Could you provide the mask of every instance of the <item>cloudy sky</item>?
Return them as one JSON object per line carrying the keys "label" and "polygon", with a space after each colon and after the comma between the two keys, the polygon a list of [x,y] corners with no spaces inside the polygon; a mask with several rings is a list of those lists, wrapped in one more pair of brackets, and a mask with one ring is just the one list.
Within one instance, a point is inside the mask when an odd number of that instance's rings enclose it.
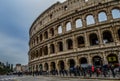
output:
{"label": "cloudy sky", "polygon": [[59,1],[61,1],[62,2],[66,0],[0,0],[0,61],[5,62],[7,62],[15,64],[17,63],[26,64],[28,63],[28,52],[29,46],[28,48],[29,34],[29,29],[32,23],[40,14],[41,13],[51,5],[56,2]]}

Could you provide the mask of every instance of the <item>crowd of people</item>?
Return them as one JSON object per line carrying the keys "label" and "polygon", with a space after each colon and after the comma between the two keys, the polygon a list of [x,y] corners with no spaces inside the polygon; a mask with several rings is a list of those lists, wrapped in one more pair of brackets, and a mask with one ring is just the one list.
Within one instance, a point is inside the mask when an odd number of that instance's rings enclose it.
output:
{"label": "crowd of people", "polygon": [[92,77],[93,76],[97,77],[101,76],[108,77],[112,76],[115,77],[117,76],[120,77],[120,65],[116,66],[112,65],[105,65],[97,67],[96,67],[92,65],[93,66],[82,67],[78,66],[74,67],[70,67],[69,70],[62,69],[58,71],[57,69],[54,69],[50,71],[44,71],[40,70],[40,71],[29,72],[29,74],[34,76],[43,75],[52,75],[67,76],[82,76],[86,77],[87,76]]}

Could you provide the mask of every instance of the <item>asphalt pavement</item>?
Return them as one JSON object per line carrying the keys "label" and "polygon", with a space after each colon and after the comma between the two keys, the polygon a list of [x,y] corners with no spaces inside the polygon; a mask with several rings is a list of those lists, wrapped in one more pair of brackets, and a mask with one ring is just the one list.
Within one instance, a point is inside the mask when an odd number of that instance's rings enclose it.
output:
{"label": "asphalt pavement", "polygon": [[97,81],[120,81],[120,80],[116,80],[110,79],[112,80],[108,79],[109,80],[105,79],[86,79],[76,78],[62,77],[55,77],[57,76],[52,77],[40,76],[35,77],[37,76],[32,77],[34,76],[22,76],[24,77],[19,77],[15,80],[18,81],[94,81],[92,80]]}

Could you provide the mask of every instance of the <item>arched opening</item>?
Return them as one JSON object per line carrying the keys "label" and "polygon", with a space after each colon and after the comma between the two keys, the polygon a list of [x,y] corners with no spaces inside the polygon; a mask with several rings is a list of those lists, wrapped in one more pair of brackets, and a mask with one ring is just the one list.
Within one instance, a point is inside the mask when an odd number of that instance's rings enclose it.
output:
{"label": "arched opening", "polygon": [[38,45],[39,41],[39,38],[38,37],[36,39]]}
{"label": "arched opening", "polygon": [[107,16],[105,12],[100,12],[98,15],[99,22],[106,21],[107,20]]}
{"label": "arched opening", "polygon": [[40,35],[40,41],[44,40],[43,39],[43,37],[41,33]]}
{"label": "arched opening", "polygon": [[102,64],[102,60],[101,57],[97,56],[94,56],[92,60],[93,61],[93,65],[97,67],[101,67],[103,63]]}
{"label": "arched opening", "polygon": [[76,28],[78,28],[82,27],[82,20],[80,19],[78,19],[74,22],[76,22]]}
{"label": "arched opening", "polygon": [[67,42],[67,46],[68,50],[73,49],[73,41],[70,39],[69,39],[65,42]]}
{"label": "arched opening", "polygon": [[44,48],[44,55],[48,55],[48,47],[46,45]]}
{"label": "arched opening", "polygon": [[38,65],[36,65],[36,71],[38,71]]}
{"label": "arched opening", "polygon": [[100,44],[99,43],[97,35],[95,33],[91,33],[93,34],[90,34],[89,39],[90,41],[90,45],[92,46]]}
{"label": "arched opening", "polygon": [[40,58],[42,55],[42,48],[40,48]]}
{"label": "arched opening", "polygon": [[71,22],[68,22],[66,25],[66,31],[70,31],[72,29],[71,24]]}
{"label": "arched opening", "polygon": [[34,66],[32,66],[32,71],[34,71]]}
{"label": "arched opening", "polygon": [[75,61],[73,59],[69,59],[68,64],[69,62],[69,68],[73,68],[75,65]]}
{"label": "arched opening", "polygon": [[78,48],[85,47],[85,44],[84,37],[80,36],[78,37],[77,38]]}
{"label": "arched opening", "polygon": [[43,68],[42,64],[39,65],[40,71],[44,70],[43,69]]}
{"label": "arched opening", "polygon": [[50,35],[53,36],[54,36],[54,29],[52,27],[50,30]]}
{"label": "arched opening", "polygon": [[83,57],[79,60],[81,67],[87,67],[88,65],[87,59],[84,57]]}
{"label": "arched opening", "polygon": [[108,64],[115,64],[119,63],[118,60],[118,56],[114,54],[111,54],[107,56]]}
{"label": "arched opening", "polygon": [[56,70],[56,66],[55,62],[51,62],[51,66],[50,64],[51,68],[51,71]]}
{"label": "arched opening", "polygon": [[49,69],[48,63],[44,63],[46,64],[44,65],[45,71],[48,71]]}
{"label": "arched opening", "polygon": [[51,55],[53,53],[55,53],[55,49],[54,44],[51,44],[50,47],[50,51]]}
{"label": "arched opening", "polygon": [[103,32],[103,40],[104,44],[113,42],[113,38],[111,32],[107,30]]}
{"label": "arched opening", "polygon": [[62,26],[59,26],[58,29],[58,34],[61,34],[62,32]]}
{"label": "arched opening", "polygon": [[118,36],[120,41],[120,28],[118,31]]}
{"label": "arched opening", "polygon": [[64,61],[60,60],[62,61],[59,61],[59,70],[64,70],[65,68]]}
{"label": "arched opening", "polygon": [[63,51],[63,43],[62,42],[58,42],[58,48],[59,52]]}
{"label": "arched opening", "polygon": [[113,19],[120,18],[120,10],[118,9],[113,9],[112,12]]}
{"label": "arched opening", "polygon": [[36,50],[36,58],[38,58],[39,54],[38,50]]}
{"label": "arched opening", "polygon": [[47,39],[48,39],[48,34],[47,30],[44,34],[44,38]]}
{"label": "arched opening", "polygon": [[93,15],[88,15],[86,18],[87,25],[95,24],[95,21]]}

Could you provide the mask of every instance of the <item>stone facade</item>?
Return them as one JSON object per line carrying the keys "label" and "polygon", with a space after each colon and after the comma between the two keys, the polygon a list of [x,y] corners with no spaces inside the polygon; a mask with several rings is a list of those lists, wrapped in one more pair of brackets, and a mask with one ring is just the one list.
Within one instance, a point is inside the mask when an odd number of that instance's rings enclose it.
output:
{"label": "stone facade", "polygon": [[106,64],[113,64],[120,63],[120,0],[68,0],[62,3],[58,2],[54,4],[42,13],[33,23],[31,27],[29,32],[30,36],[29,47],[30,47],[28,57],[29,55],[29,67],[30,71],[41,71],[39,70],[50,71],[55,69],[59,70],[61,69],[65,69],[67,70],[71,67],[73,67],[79,65],[83,67],[90,65],[100,66]]}

